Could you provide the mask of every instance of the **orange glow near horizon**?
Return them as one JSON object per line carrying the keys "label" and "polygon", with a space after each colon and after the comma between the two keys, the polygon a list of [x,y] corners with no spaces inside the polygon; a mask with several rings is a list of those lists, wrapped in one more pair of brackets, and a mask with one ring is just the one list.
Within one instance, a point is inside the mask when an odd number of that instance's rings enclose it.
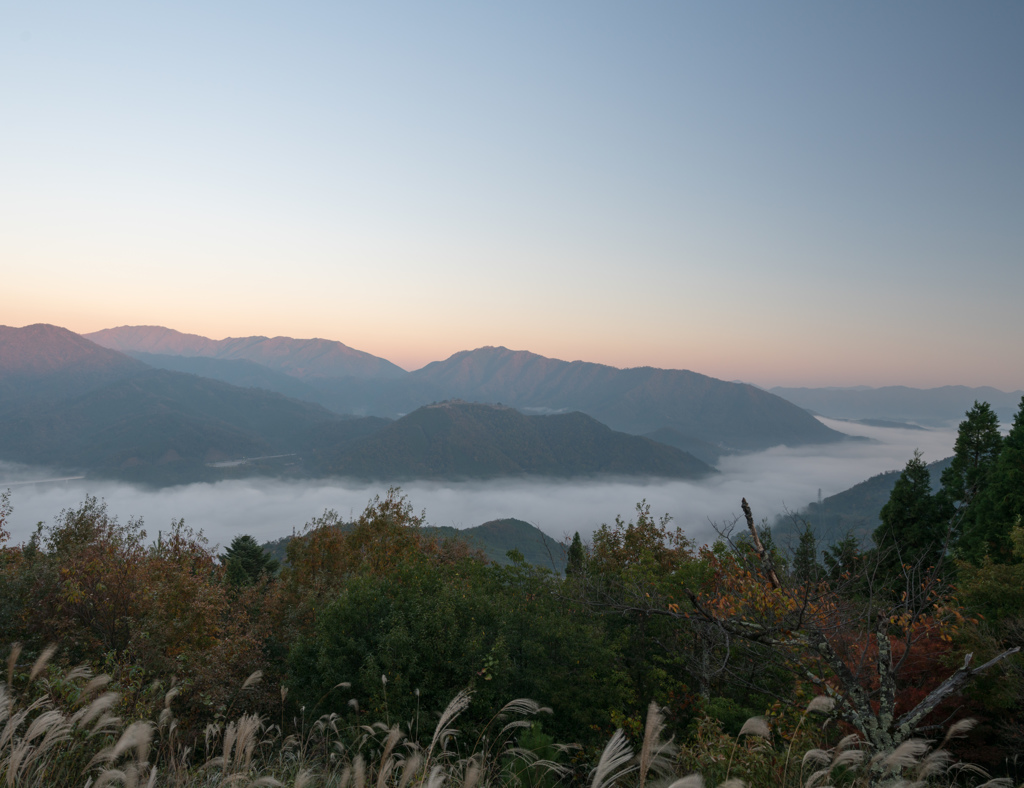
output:
{"label": "orange glow near horizon", "polygon": [[123,325],[158,325],[215,339],[256,335],[330,339],[384,358],[410,371],[458,352],[488,345],[509,347],[567,361],[583,360],[622,368],[644,366],[689,370],[725,380],[738,380],[762,386],[873,386],[902,385],[925,388],[947,385],[992,386],[1009,392],[1023,387],[1016,368],[1001,379],[993,375],[985,356],[964,357],[954,375],[947,367],[947,354],[918,347],[919,355],[909,364],[899,345],[886,355],[852,341],[837,347],[832,337],[808,335],[793,347],[783,347],[777,337],[748,337],[737,331],[723,336],[706,335],[687,342],[675,342],[669,337],[646,338],[614,330],[564,332],[554,321],[495,332],[484,327],[445,325],[432,326],[391,319],[385,327],[353,320],[335,321],[315,315],[175,314],[176,308],[155,309],[142,305],[131,308],[112,304],[50,303],[31,306],[22,302],[7,309],[4,322],[14,326],[40,322],[57,324],[82,334]]}

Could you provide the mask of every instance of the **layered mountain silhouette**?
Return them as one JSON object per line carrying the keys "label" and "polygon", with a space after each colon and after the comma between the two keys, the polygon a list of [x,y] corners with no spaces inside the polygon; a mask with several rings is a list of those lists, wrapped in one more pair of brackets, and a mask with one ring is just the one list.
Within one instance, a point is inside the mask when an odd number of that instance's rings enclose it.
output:
{"label": "layered mountain silhouette", "polygon": [[156,326],[125,326],[86,334],[85,338],[105,347],[123,352],[133,352],[190,357],[205,357],[223,360],[244,360],[258,363],[272,370],[299,378],[392,378],[404,376],[407,372],[389,361],[349,347],[339,342],[322,339],[299,339],[257,336],[217,340]]}
{"label": "layered mountain silhouette", "polygon": [[[396,421],[381,417],[347,418],[318,405],[257,387],[243,387],[189,373],[155,368],[58,327],[38,325],[18,329],[0,328],[0,459],[70,469],[83,469],[99,475],[164,484],[223,478],[257,471],[302,475],[344,475],[383,480],[422,478],[488,478],[526,474],[561,477],[613,474],[692,478],[713,471],[705,463],[677,449],[636,436],[617,432],[581,413],[529,417],[509,407],[450,402],[421,408]],[[235,375],[301,387],[304,381],[241,359],[192,359],[232,366]]]}
{"label": "layered mountain silhouette", "polygon": [[[695,478],[715,472],[710,466],[685,452],[638,436],[617,432],[580,412],[542,416],[527,416],[512,408],[460,402],[447,402],[426,406],[394,422],[370,431],[364,436],[331,441],[330,445],[315,452],[317,466],[327,474],[378,479],[463,479],[534,475],[553,477],[571,477],[605,475],[638,475],[677,478]],[[334,425],[337,432],[358,427],[358,422],[351,425]]]}
{"label": "layered mountain silhouette", "polygon": [[[802,408],[754,386],[723,381],[690,371],[643,368],[622,369],[583,361],[568,362],[501,347],[488,347],[461,352],[411,373],[384,366],[379,374],[337,376],[338,365],[318,365],[316,353],[297,340],[254,338],[216,341],[156,328],[124,327],[89,335],[102,344],[129,352],[153,365],[203,375],[238,384],[255,385],[320,404],[340,414],[395,418],[431,402],[454,399],[511,406],[530,414],[580,411],[619,431],[635,434],[659,433],[668,445],[696,448],[707,461],[729,451],[752,451],[776,445],[821,444],[845,439],[842,434],[824,426]],[[238,366],[239,359],[225,356],[246,347],[247,361],[262,363],[252,349],[271,341],[282,354],[288,349],[302,355],[302,363],[285,362],[283,355],[273,355],[275,366],[266,369],[288,375],[288,379],[260,374],[251,368]],[[301,368],[301,375],[287,371]]]}
{"label": "layered mountain silhouette", "polygon": [[170,483],[212,478],[208,463],[244,457],[294,453],[304,449],[307,434],[341,418],[316,404],[292,400],[270,391],[232,386],[202,377],[154,369],[124,355],[99,346],[67,330],[53,326],[37,325],[18,329],[0,328],[0,460],[89,470],[102,475],[134,480]]}
{"label": "layered mountain silhouette", "polygon": [[877,388],[863,387],[841,388],[772,388],[772,392],[812,412],[831,418],[858,420],[868,423],[872,420],[918,423],[933,426],[958,424],[976,401],[989,403],[1001,421],[1011,422],[1017,410],[1024,391],[1005,392],[991,387],[946,386],[928,389],[921,389],[902,386],[890,386]]}
{"label": "layered mountain silhouette", "polygon": [[844,438],[789,402],[749,385],[727,382],[693,372],[646,367],[623,369],[583,361],[566,362],[499,347],[489,347],[455,354],[447,360],[428,365],[412,374],[449,392],[449,396],[478,401],[497,401],[529,411],[579,410],[618,430],[642,435],[668,426],[681,436],[730,449],[755,450],[781,444],[792,445],[833,442]]}
{"label": "layered mountain silhouette", "polygon": [[146,369],[144,365],[122,354],[97,345],[70,331],[50,325],[37,324],[22,328],[0,327],[0,414],[35,405],[42,401],[51,401],[85,393],[94,389],[135,375]]}

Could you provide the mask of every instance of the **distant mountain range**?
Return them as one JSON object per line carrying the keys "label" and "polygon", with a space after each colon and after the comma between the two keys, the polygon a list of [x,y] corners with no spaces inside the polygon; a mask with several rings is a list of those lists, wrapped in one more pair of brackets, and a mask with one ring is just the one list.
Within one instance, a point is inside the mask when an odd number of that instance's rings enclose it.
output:
{"label": "distant mountain range", "polygon": [[949,386],[927,389],[920,389],[901,386],[891,386],[878,388],[861,387],[847,388],[772,388],[771,392],[817,414],[832,418],[858,420],[877,419],[891,421],[913,422],[929,426],[957,425],[976,401],[988,402],[1002,422],[1009,424],[1018,410],[1024,391],[1005,392],[991,387],[970,388],[963,386]]}
{"label": "distant mountain range", "polygon": [[153,366],[215,378],[236,385],[253,385],[322,405],[336,413],[395,418],[430,403],[454,399],[511,406],[530,414],[547,414],[580,411],[617,430],[633,434],[649,434],[670,429],[670,445],[700,447],[702,459],[714,459],[723,452],[760,450],[775,445],[821,444],[845,439],[790,402],[750,385],[723,381],[690,371],[643,368],[622,369],[581,361],[567,362],[496,346],[461,352],[411,373],[364,353],[358,374],[340,361],[360,352],[328,341],[254,337],[216,341],[153,327],[120,327],[88,335],[100,344],[131,354]]}
{"label": "distant mountain range", "polygon": [[[242,387],[191,374],[152,367],[56,326],[32,326],[20,329],[0,328],[0,460],[84,470],[98,475],[162,484],[226,478],[256,472],[301,476],[344,475],[378,480],[484,478],[528,474],[563,478],[604,474],[694,478],[714,471],[709,466],[679,449],[616,431],[579,412],[531,417],[507,407],[454,403],[422,407],[396,421],[379,417],[349,418],[316,405],[259,388]],[[203,358],[249,373],[253,362]]]}
{"label": "distant mountain range", "polygon": [[190,357],[202,357],[223,360],[243,360],[257,363],[271,370],[298,378],[391,378],[404,376],[407,372],[389,361],[349,347],[339,342],[322,339],[295,339],[284,337],[271,338],[260,336],[216,340],[155,326],[124,326],[82,335],[101,346],[120,351]]}
{"label": "distant mountain range", "polygon": [[319,406],[260,389],[236,387],[207,378],[154,369],[112,350],[102,348],[65,329],[52,326],[31,326],[21,329],[0,328],[0,459],[17,462],[88,470],[99,475],[168,484],[212,478],[210,463],[244,457],[290,454],[302,451],[309,434],[341,417]]}
{"label": "distant mountain range", "polygon": [[0,327],[0,414],[17,412],[21,409],[87,392],[99,387],[139,374],[146,366],[122,354],[97,345],[72,332],[47,325],[33,325],[22,328]]}

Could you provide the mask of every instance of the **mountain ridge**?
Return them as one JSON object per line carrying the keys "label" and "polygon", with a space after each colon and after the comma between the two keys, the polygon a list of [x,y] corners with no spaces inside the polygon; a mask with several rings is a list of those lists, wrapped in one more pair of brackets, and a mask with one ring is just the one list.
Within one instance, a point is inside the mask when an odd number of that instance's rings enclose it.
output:
{"label": "mountain ridge", "polygon": [[321,451],[318,457],[319,468],[332,475],[404,480],[437,478],[462,479],[533,475],[563,478],[608,475],[643,475],[673,478],[697,478],[714,472],[713,468],[685,452],[641,437],[617,432],[587,415],[578,412],[544,416],[526,416],[514,408],[456,401],[427,405],[368,434],[340,445],[335,451]]}
{"label": "mountain ridge", "polygon": [[[640,435],[667,428],[692,445],[708,445],[705,457],[728,451],[756,451],[774,446],[830,443],[848,439],[784,399],[749,384],[722,381],[690,370],[669,370],[646,366],[621,369],[608,365],[577,360],[570,362],[498,346],[464,350],[408,373],[395,366],[387,376],[331,377],[332,367],[316,367],[316,347],[310,349],[300,340],[254,338],[214,340],[155,327],[120,327],[88,335],[130,352],[155,354],[148,361],[170,368],[184,366],[166,356],[167,350],[213,354],[223,361],[242,355],[277,372],[288,374],[307,385],[304,397],[338,413],[396,418],[431,402],[452,399],[511,405],[526,412],[583,412],[619,431]],[[208,364],[205,373],[230,382],[239,381],[240,369]],[[294,387],[265,377],[260,384],[294,397]],[[281,360],[301,347],[307,347],[307,356],[294,363]],[[253,343],[265,345],[257,352]]]}
{"label": "mountain ridge", "polygon": [[945,386],[924,389],[902,386],[869,387],[860,386],[847,388],[833,387],[814,388],[802,387],[773,387],[771,391],[801,407],[826,417],[840,419],[875,419],[918,422],[928,426],[946,426],[958,423],[976,400],[989,402],[999,419],[1005,423],[1012,421],[1024,391],[1005,392],[992,387]]}
{"label": "mountain ridge", "polygon": [[142,352],[168,355],[209,357],[227,360],[249,360],[300,379],[324,377],[391,378],[403,376],[408,373],[390,361],[350,347],[340,342],[320,338],[302,339],[263,336],[233,337],[217,340],[158,326],[122,326],[85,334],[85,338],[105,347],[123,352]]}
{"label": "mountain ridge", "polygon": [[[210,481],[256,472],[296,476],[334,475],[387,480],[418,478],[449,479],[533,475],[563,478],[609,474],[694,478],[714,471],[690,455],[646,439],[616,432],[583,413],[528,417],[513,408],[450,402],[423,407],[396,422],[377,417],[344,417],[315,404],[258,388],[244,388],[198,375],[151,367],[59,327],[36,326],[2,332],[0,371],[16,383],[0,391],[0,454],[8,461],[70,469],[77,468],[103,476],[161,484]],[[51,397],[38,397],[21,390],[44,380]],[[252,367],[233,361],[247,375]],[[79,385],[85,375],[94,385]]]}
{"label": "mountain ridge", "polygon": [[543,408],[581,411],[617,430],[642,435],[668,426],[687,438],[710,443],[724,449],[755,450],[782,444],[790,445],[835,442],[847,439],[843,434],[830,429],[790,402],[750,385],[727,382],[687,370],[668,370],[651,367],[618,368],[584,361],[567,362],[524,351],[513,351],[503,347],[486,347],[454,354],[446,360],[431,363],[409,375],[445,390],[450,397],[476,401],[499,402],[521,408]]}

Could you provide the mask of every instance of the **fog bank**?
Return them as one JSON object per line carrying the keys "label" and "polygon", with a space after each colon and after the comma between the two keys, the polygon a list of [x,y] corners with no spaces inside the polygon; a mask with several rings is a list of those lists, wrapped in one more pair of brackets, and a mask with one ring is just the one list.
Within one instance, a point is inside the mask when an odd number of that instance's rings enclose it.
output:
{"label": "fog bank", "polygon": [[[416,482],[401,485],[417,511],[424,509],[430,524],[471,527],[495,518],[515,517],[531,522],[558,540],[578,529],[584,538],[618,514],[630,518],[637,502],[646,498],[655,514],[668,513],[694,539],[701,543],[715,538],[711,523],[731,522],[740,512],[740,498],[747,497],[758,520],[801,508],[817,498],[819,489],[827,497],[883,471],[902,468],[917,448],[928,462],[951,455],[956,435],[955,429],[927,431],[871,427],[821,418],[826,425],[846,433],[872,439],[825,446],[780,447],[752,454],[723,458],[718,476],[700,481],[614,479],[595,481],[508,480],[452,483]],[[153,490],[122,483],[75,479],[43,484],[17,483],[54,476],[44,470],[0,466],[0,490],[10,486],[14,510],[8,526],[15,544],[26,540],[38,521],[50,522],[64,508],[77,506],[88,493],[104,499],[118,518],[143,517],[150,538],[178,517],[194,528],[203,530],[211,543],[225,545],[236,535],[247,532],[262,541],[287,535],[329,507],[347,518],[359,515],[373,495],[386,491],[386,483],[369,484],[347,480],[287,481],[256,479],[189,485]]]}

